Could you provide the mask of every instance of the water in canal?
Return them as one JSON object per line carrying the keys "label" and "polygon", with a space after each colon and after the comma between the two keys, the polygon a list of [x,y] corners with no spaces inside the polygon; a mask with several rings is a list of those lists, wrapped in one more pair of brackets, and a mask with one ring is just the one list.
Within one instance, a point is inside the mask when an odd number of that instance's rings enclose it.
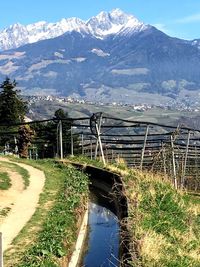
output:
{"label": "water in canal", "polygon": [[81,266],[88,267],[102,267],[119,266],[119,224],[117,216],[114,213],[113,206],[109,204],[109,199],[102,197],[103,194],[100,194],[94,191],[91,191],[91,197],[89,217],[89,228],[88,239],[85,243],[86,251]]}

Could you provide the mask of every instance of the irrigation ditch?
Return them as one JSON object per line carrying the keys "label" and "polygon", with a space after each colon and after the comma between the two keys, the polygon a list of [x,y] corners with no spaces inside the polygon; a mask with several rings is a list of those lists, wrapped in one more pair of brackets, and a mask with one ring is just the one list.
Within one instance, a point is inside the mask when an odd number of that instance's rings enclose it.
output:
{"label": "irrigation ditch", "polygon": [[81,249],[81,254],[80,252],[77,266],[97,267],[98,266],[113,266],[128,267],[131,256],[129,252],[130,241],[129,234],[127,229],[126,220],[128,216],[128,211],[127,200],[124,191],[122,179],[119,175],[109,171],[92,166],[87,165],[87,166],[77,163],[70,163],[75,167],[88,175],[90,180],[90,199],[87,235]]}

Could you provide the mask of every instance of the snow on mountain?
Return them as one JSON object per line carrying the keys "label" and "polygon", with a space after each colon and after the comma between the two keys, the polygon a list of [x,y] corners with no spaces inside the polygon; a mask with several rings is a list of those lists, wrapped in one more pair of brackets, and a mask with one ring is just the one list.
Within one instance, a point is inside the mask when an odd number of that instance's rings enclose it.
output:
{"label": "snow on mountain", "polygon": [[90,51],[100,57],[105,57],[110,56],[110,54],[105,52],[100,49],[97,49],[95,48]]}
{"label": "snow on mountain", "polygon": [[95,17],[93,17],[87,21],[87,25],[90,31],[93,35],[97,37],[102,38],[110,34],[116,34],[123,30],[123,29],[130,28],[130,24],[132,29],[132,30],[137,29],[145,24],[141,22],[136,18],[132,15],[127,14],[123,12],[119,9],[114,9],[113,11],[109,12],[102,12]]}
{"label": "snow on mountain", "polygon": [[4,30],[0,31],[0,50],[6,50],[18,47],[29,43],[33,43],[42,40],[53,38],[61,35],[67,32],[75,31],[81,33],[82,35],[89,34],[93,35],[94,37],[102,39],[111,34],[123,33],[121,34],[137,31],[145,29],[146,25],[141,22],[136,18],[132,15],[127,14],[119,9],[115,9],[110,12],[102,12],[86,21],[73,17],[74,18],[63,19],[56,23],[50,23],[42,21],[32,24],[27,25],[27,26],[17,23]]}

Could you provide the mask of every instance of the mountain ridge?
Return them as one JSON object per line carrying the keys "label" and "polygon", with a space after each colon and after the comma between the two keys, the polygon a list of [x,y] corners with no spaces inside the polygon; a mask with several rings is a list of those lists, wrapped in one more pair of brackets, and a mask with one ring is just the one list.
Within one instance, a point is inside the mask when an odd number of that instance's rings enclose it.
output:
{"label": "mountain ridge", "polygon": [[[191,103],[195,101],[200,101],[200,40],[188,41],[168,36],[151,25],[147,25],[137,20],[134,16],[125,14],[121,11],[117,9],[111,12],[102,12],[97,16],[92,18],[87,21],[88,25],[92,25],[90,30],[81,30],[85,27],[74,29],[74,24],[82,25],[81,21],[75,19],[71,19],[70,30],[59,36],[52,38],[38,41],[34,43],[23,45],[15,49],[2,51],[0,53],[0,79],[4,79],[6,75],[17,81],[20,88],[24,94],[41,94],[65,96],[69,96],[93,101],[97,99],[102,102],[145,103],[166,102],[178,99]],[[40,27],[45,26],[45,22],[40,22]],[[92,28],[96,34],[91,33]]]}
{"label": "mountain ridge", "polygon": [[86,21],[80,19],[75,17],[69,18],[62,18],[59,22],[53,23],[49,23],[45,21],[40,21],[32,24],[24,25],[17,23],[1,31],[0,32],[0,51],[2,51],[17,48],[28,43],[32,43],[43,40],[57,37],[68,32],[76,31],[82,34],[90,34],[97,38],[104,38],[111,34],[115,34],[119,33],[127,28],[135,29],[137,31],[142,30],[148,26],[141,22],[135,17],[124,12],[117,8],[109,12],[102,11],[96,16],[94,16]]}

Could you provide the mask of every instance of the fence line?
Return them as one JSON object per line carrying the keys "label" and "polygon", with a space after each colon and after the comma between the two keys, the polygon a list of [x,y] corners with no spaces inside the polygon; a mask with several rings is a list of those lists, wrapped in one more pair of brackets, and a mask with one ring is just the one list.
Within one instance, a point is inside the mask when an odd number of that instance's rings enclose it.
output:
{"label": "fence line", "polygon": [[[112,117],[107,114],[101,113],[97,113],[90,117],[74,118],[57,120],[53,119],[40,121],[34,121],[23,124],[38,125],[53,122],[57,125],[57,155],[63,156],[63,141],[67,133],[63,132],[62,123],[69,122],[69,154],[73,155],[80,152],[91,159],[98,157],[107,162],[114,162],[121,158],[130,166],[137,168],[163,172],[165,175],[172,176],[176,187],[186,187],[190,184],[196,189],[200,189],[200,129],[193,129],[183,126],[166,125],[149,122],[131,120]],[[48,146],[52,145],[50,140],[41,140],[40,135],[44,135],[44,129],[39,127],[38,134],[32,141],[35,147],[41,144]],[[7,136],[16,136],[17,132],[15,128],[11,131],[8,126],[4,132],[5,125],[0,125],[0,138]],[[22,125],[22,123],[11,126]],[[99,147],[101,153],[98,153]]]}

